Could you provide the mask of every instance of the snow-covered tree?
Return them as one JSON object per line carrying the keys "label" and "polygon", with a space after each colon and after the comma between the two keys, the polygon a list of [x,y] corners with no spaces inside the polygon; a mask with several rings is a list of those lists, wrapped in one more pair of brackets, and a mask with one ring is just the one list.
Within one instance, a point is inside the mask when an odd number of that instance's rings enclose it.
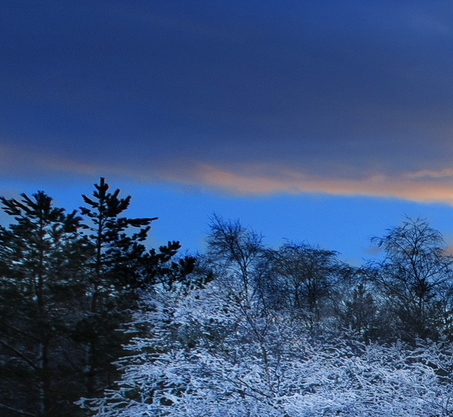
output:
{"label": "snow-covered tree", "polygon": [[323,416],[374,417],[394,416],[399,417],[428,417],[453,415],[451,374],[453,351],[449,344],[426,343],[416,348],[401,344],[386,346],[361,343],[348,334],[343,337],[314,336],[293,329],[291,317],[261,309],[259,297],[242,297],[243,281],[223,275],[205,287],[189,293],[154,289],[152,293],[144,294],[144,309],[136,318],[132,328],[150,326],[149,337],[136,337],[128,347],[134,354],[117,363],[123,375],[117,389],[106,391],[104,399],[82,400],[81,405],[90,410],[98,417],[124,417],[147,416],[192,417],[206,416],[239,417],[319,417]]}

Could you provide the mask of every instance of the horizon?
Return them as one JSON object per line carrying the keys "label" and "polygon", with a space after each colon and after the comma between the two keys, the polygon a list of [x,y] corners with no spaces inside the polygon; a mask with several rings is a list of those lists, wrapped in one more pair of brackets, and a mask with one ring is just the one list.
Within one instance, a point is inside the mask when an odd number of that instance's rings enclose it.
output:
{"label": "horizon", "polygon": [[[389,230],[402,225],[407,218],[413,219],[420,218],[426,220],[432,228],[439,231],[443,236],[448,252],[453,245],[453,226],[449,220],[452,208],[445,204],[430,204],[379,198],[361,197],[335,197],[327,195],[279,196],[256,196],[244,198],[238,201],[237,197],[225,195],[213,195],[200,190],[196,192],[178,187],[152,186],[127,182],[123,180],[105,178],[111,190],[120,189],[120,197],[131,196],[131,204],[125,215],[132,217],[159,217],[153,223],[147,243],[149,247],[157,247],[173,240],[179,241],[182,245],[181,254],[203,253],[206,248],[206,238],[209,232],[210,217],[215,214],[227,220],[239,220],[241,224],[262,236],[264,245],[275,249],[287,242],[301,243],[337,252],[338,259],[354,266],[359,266],[369,261],[382,259],[382,251],[371,242],[372,237],[383,237]],[[22,192],[31,195],[39,190],[47,193],[54,201],[54,205],[70,211],[83,205],[82,194],[90,196],[94,188],[94,182],[83,184],[74,181],[48,184],[31,183],[15,184],[18,189],[22,184],[26,189],[0,194],[5,197],[19,199]],[[12,218],[0,211],[0,224],[5,226],[13,222]],[[380,215],[370,218],[368,210],[371,205]]]}

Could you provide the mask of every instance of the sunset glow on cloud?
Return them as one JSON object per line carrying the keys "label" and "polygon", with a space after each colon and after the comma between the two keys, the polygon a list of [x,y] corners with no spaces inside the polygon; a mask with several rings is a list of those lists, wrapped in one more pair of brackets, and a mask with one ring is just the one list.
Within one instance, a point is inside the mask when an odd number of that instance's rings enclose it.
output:
{"label": "sunset glow on cloud", "polygon": [[[24,172],[37,171],[54,175],[72,176],[80,175],[86,178],[93,178],[104,175],[134,179],[141,182],[158,183],[159,181],[196,186],[240,196],[283,194],[322,194],[342,196],[361,196],[402,199],[416,202],[453,204],[453,169],[425,170],[411,172],[365,175],[359,178],[357,173],[351,178],[330,172],[324,176],[309,172],[305,172],[276,165],[256,164],[242,165],[233,163],[229,166],[217,166],[191,160],[182,162],[179,166],[169,163],[166,168],[148,166],[139,160],[136,167],[106,161],[102,164],[93,165],[87,162],[50,155],[46,156],[28,151],[2,146],[2,163],[4,167],[9,166],[11,171],[19,175]],[[27,162],[26,166],[15,166],[15,161],[21,159]]]}
{"label": "sunset glow on cloud", "polygon": [[[241,173],[240,169],[232,170],[224,169],[203,165],[194,170],[188,170],[179,178],[171,176],[167,180],[191,184],[200,184],[240,195],[260,195],[284,193],[292,194],[315,193],[323,193],[331,195],[380,197],[387,198],[396,198],[420,202],[433,202],[453,204],[453,174],[447,172],[437,173],[432,172],[428,177],[425,173],[409,173],[396,177],[391,177],[383,175],[377,175],[357,180],[343,178],[318,178],[298,172],[282,169],[278,175],[266,174],[266,169],[258,166],[252,169],[248,167],[247,172]],[[448,178],[448,182],[436,182],[432,177]]]}

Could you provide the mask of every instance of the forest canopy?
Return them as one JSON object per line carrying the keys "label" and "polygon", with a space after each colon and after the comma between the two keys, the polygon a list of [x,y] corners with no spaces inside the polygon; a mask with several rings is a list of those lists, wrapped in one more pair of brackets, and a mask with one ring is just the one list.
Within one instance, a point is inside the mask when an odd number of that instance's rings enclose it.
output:
{"label": "forest canopy", "polygon": [[179,256],[180,243],[174,240],[156,249],[147,247],[149,231],[157,217],[130,218],[125,216],[132,197],[122,197],[120,190],[112,190],[102,177],[90,196],[82,195],[83,206],[73,212],[54,206],[52,198],[42,191],[15,199],[0,198],[2,209],[12,222],[0,227],[0,414],[7,416],[57,417],[62,416],[132,417],[145,416],[274,416],[278,417],[323,416],[453,416],[452,380],[453,360],[453,260],[439,231],[432,229],[426,219],[408,219],[373,240],[385,254],[380,260],[365,261],[360,267],[341,262],[336,251],[289,240],[278,247],[268,247],[260,234],[235,221],[212,215],[204,253]]}

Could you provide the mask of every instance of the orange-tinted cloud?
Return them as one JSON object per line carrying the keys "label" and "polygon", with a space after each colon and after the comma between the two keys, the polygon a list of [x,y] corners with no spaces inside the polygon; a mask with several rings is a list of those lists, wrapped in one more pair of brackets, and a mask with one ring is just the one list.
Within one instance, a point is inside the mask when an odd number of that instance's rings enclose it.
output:
{"label": "orange-tinted cloud", "polygon": [[216,165],[193,161],[178,160],[176,164],[168,164],[165,168],[138,161],[136,165],[125,165],[115,161],[108,163],[91,163],[78,159],[65,158],[61,156],[38,153],[25,149],[2,146],[0,150],[0,161],[3,167],[10,169],[13,174],[28,173],[34,170],[51,175],[87,176],[91,177],[102,176],[117,176],[126,177],[144,182],[162,182],[188,185],[207,188],[236,195],[255,195],[321,193],[330,195],[349,196],[363,196],[401,199],[420,202],[433,202],[453,204],[453,169],[429,170],[422,170],[414,172],[398,173],[387,172],[370,175],[355,173],[353,179],[341,174],[327,173],[323,176],[307,171],[292,169],[283,166],[267,164],[230,164]]}
{"label": "orange-tinted cloud", "polygon": [[420,202],[436,202],[453,204],[453,170],[449,170],[407,173],[393,176],[389,174],[379,174],[358,179],[351,179],[333,176],[327,177],[321,177],[283,168],[279,169],[275,167],[257,166],[226,168],[216,167],[212,165],[201,165],[196,168],[186,170],[180,178],[176,174],[163,174],[163,177],[169,180],[196,185],[203,185],[242,195],[260,195],[282,193],[296,194],[309,193],[323,193],[332,195],[353,196],[364,196],[390,198],[396,198]]}

